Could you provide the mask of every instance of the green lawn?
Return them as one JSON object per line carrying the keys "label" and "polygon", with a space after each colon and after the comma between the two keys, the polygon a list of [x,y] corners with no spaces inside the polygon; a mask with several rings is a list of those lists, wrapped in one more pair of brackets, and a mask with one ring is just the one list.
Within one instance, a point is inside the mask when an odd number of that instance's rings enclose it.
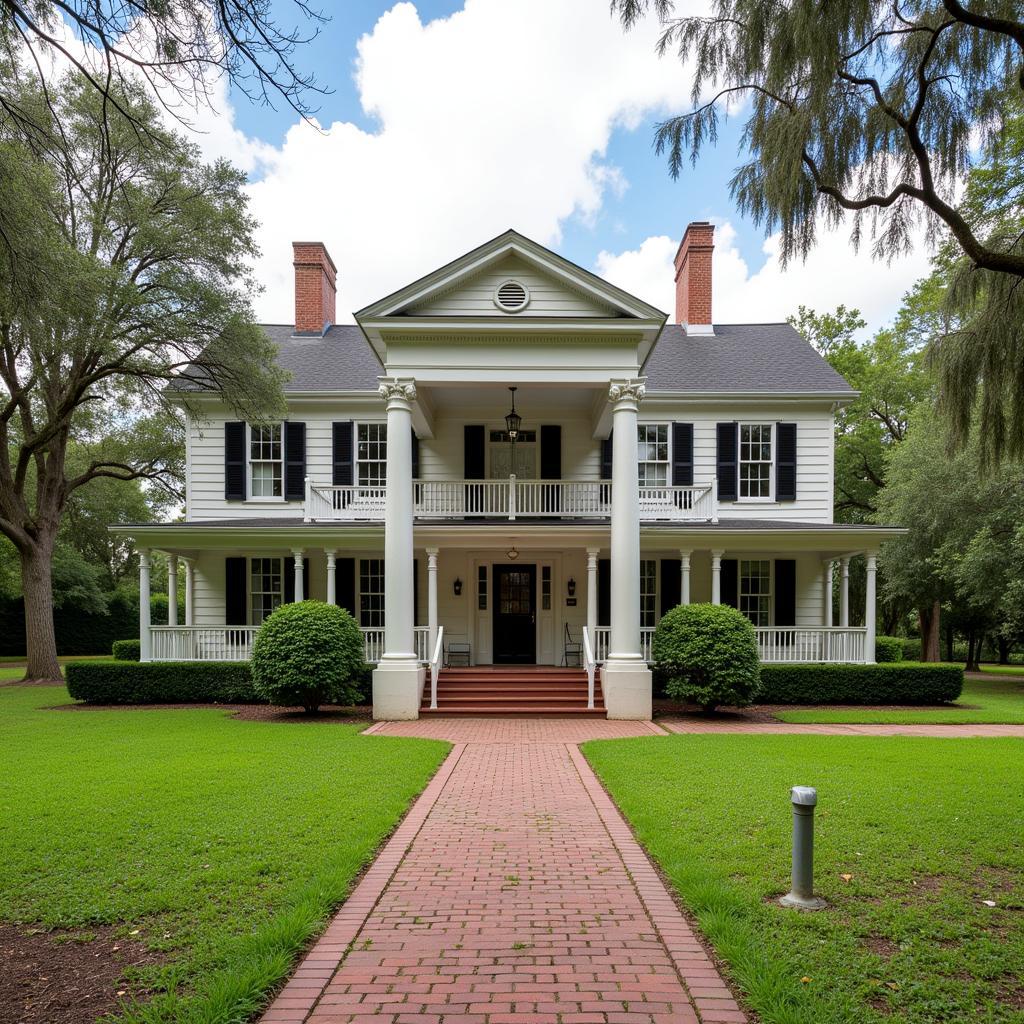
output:
{"label": "green lawn", "polygon": [[981,672],[987,674],[1007,676],[1024,676],[1024,666],[1020,665],[1002,665],[985,663],[979,666]]}
{"label": "green lawn", "polygon": [[[1024,745],[1016,740],[962,740],[787,736],[691,736],[592,742],[583,751],[697,920],[764,1024],[944,1024],[968,1020],[982,1024],[1021,1024],[1024,1014]],[[831,908],[811,915],[782,909],[774,900],[788,889],[790,829],[789,786],[814,784],[819,790],[817,886]]]}
{"label": "green lawn", "polygon": [[240,722],[217,710],[101,711],[45,711],[44,706],[69,701],[63,687],[0,687],[0,747],[5,755],[0,781],[0,920],[74,929],[113,922],[163,953],[167,963],[142,978],[162,990],[148,1005],[124,1008],[122,1020],[155,1024],[245,1021],[260,1005],[267,991],[286,976],[297,954],[347,894],[352,881],[444,758],[446,743],[358,736],[360,725]]}
{"label": "green lawn", "polygon": [[1024,724],[1024,679],[1004,677],[993,679],[965,679],[963,692],[957,704],[926,710],[874,710],[858,708],[807,710],[788,710],[776,712],[776,717],[783,721],[793,723],[932,723],[936,724],[987,723]]}

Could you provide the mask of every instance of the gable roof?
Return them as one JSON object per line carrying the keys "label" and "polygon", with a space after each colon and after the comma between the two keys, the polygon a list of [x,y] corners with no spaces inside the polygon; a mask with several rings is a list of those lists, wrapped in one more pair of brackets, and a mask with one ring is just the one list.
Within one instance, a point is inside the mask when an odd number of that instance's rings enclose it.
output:
{"label": "gable roof", "polygon": [[648,391],[708,393],[816,393],[850,397],[856,392],[789,323],[763,324],[714,324],[714,335],[687,335],[681,325],[666,325],[652,353],[641,371],[647,378]]}

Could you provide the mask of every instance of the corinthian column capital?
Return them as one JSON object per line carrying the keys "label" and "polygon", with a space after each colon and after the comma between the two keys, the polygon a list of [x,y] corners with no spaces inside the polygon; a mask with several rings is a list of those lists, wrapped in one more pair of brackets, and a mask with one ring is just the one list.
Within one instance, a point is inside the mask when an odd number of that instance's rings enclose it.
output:
{"label": "corinthian column capital", "polygon": [[411,403],[417,396],[415,381],[397,378],[381,378],[378,390],[379,395],[387,402],[398,400]]}
{"label": "corinthian column capital", "polygon": [[609,398],[612,403],[626,402],[639,403],[644,397],[646,389],[644,379],[625,379],[612,381],[609,387]]}

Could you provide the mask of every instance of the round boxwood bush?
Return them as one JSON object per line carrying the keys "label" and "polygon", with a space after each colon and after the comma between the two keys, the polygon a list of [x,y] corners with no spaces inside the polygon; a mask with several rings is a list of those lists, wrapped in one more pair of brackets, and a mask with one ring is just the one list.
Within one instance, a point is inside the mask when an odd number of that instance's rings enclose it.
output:
{"label": "round boxwood bush", "polygon": [[877,635],[875,641],[875,660],[879,663],[895,663],[903,660],[903,642],[902,638]]}
{"label": "round boxwood bush", "polygon": [[658,624],[653,640],[653,658],[665,677],[666,696],[696,704],[706,711],[719,705],[744,706],[751,704],[759,689],[760,669],[755,630],[750,621],[737,610],[725,605],[693,604],[678,606],[667,613]]}
{"label": "round boxwood bush", "polygon": [[360,699],[359,683],[364,664],[364,642],[361,630],[350,614],[338,606],[316,601],[305,601],[280,606],[261,626],[255,638],[251,661],[253,684],[257,695],[272,704],[282,706],[302,706],[310,714],[326,703],[349,704]]}

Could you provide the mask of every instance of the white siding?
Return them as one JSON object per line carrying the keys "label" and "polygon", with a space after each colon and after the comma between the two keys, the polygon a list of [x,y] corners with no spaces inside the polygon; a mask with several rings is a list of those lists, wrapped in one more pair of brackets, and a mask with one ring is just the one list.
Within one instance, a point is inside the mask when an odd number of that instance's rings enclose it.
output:
{"label": "white siding", "polygon": [[509,256],[466,281],[460,282],[456,287],[425,302],[411,311],[413,315],[443,316],[485,315],[489,316],[502,315],[502,311],[493,302],[494,290],[503,282],[511,278],[520,281],[529,289],[530,302],[520,316],[578,316],[610,317],[615,315],[614,311],[571,289],[562,282],[546,275],[514,256]]}

